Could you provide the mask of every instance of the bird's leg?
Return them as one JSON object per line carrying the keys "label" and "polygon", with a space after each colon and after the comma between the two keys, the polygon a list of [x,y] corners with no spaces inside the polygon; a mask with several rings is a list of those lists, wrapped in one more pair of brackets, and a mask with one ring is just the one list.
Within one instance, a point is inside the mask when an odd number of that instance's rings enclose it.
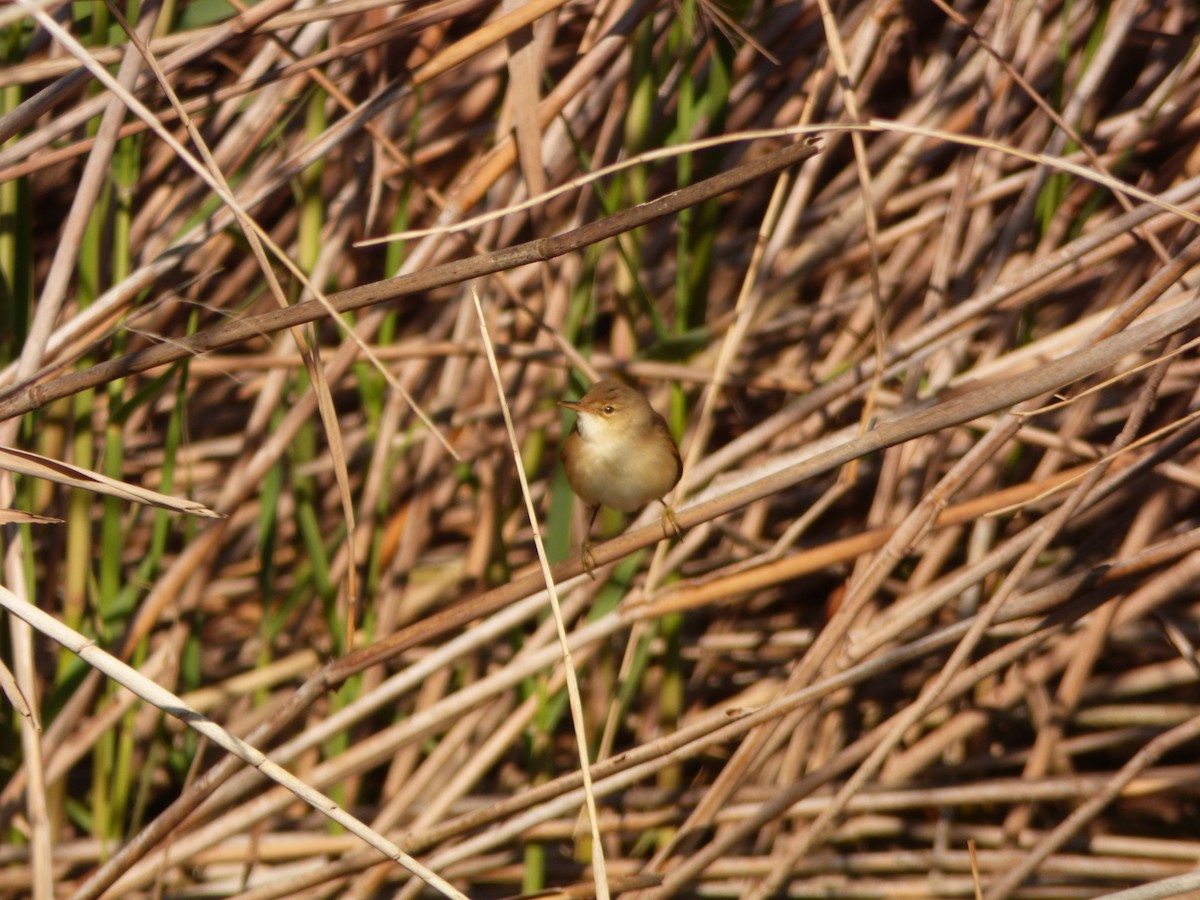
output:
{"label": "bird's leg", "polygon": [[590,506],[591,510],[585,531],[581,548],[581,563],[585,572],[591,579],[595,580],[594,570],[596,563],[594,555],[591,549],[591,531],[600,505]]}
{"label": "bird's leg", "polygon": [[661,522],[663,529],[664,537],[670,537],[666,527],[669,525],[676,538],[682,538],[682,531],[675,513],[671,506],[661,499],[660,502],[663,507],[663,514]]}

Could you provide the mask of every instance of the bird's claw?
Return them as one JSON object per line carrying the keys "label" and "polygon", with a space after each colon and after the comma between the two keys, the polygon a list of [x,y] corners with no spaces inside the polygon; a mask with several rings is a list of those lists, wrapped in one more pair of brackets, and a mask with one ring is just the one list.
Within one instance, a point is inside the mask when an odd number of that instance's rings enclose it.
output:
{"label": "bird's claw", "polygon": [[682,530],[675,513],[671,507],[664,502],[663,507],[664,512],[661,521],[664,537],[670,537],[668,530],[668,525],[676,538],[682,538]]}
{"label": "bird's claw", "polygon": [[581,548],[581,561],[584,572],[593,580],[595,580],[594,570],[596,566],[596,562],[595,557],[592,551],[590,542],[585,542]]}

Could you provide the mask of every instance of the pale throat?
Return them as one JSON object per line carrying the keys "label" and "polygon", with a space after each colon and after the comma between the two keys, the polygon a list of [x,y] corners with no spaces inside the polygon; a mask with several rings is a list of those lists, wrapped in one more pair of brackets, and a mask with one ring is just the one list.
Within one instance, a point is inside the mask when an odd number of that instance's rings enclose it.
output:
{"label": "pale throat", "polygon": [[585,443],[592,466],[614,467],[614,475],[629,464],[632,458],[638,455],[636,451],[638,443],[636,431],[616,425],[610,421],[594,415],[583,414],[578,417],[577,424],[580,436]]}
{"label": "pale throat", "polygon": [[614,427],[607,421],[596,415],[580,413],[577,417],[577,427],[582,438],[591,446],[597,448],[615,445],[619,446],[624,443],[620,430]]}

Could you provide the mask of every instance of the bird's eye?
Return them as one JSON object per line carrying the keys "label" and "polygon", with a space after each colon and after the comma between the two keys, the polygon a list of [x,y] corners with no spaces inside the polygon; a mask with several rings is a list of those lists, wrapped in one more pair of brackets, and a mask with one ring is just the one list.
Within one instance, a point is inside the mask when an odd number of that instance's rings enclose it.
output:
{"label": "bird's eye", "polygon": [[605,406],[603,410],[606,415],[612,415],[615,411],[614,407],[610,404]]}

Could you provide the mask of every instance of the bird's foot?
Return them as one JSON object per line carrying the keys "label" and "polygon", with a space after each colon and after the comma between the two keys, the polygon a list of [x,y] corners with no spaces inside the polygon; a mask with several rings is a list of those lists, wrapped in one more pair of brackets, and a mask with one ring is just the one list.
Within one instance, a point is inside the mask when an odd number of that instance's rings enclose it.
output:
{"label": "bird's foot", "polygon": [[676,538],[682,538],[682,530],[675,513],[669,505],[661,500],[663,507],[662,525],[664,537],[670,537],[668,530],[668,526]]}
{"label": "bird's foot", "polygon": [[596,566],[596,560],[591,548],[591,541],[585,541],[581,547],[581,562],[584,572],[593,580],[595,580],[594,570]]}

